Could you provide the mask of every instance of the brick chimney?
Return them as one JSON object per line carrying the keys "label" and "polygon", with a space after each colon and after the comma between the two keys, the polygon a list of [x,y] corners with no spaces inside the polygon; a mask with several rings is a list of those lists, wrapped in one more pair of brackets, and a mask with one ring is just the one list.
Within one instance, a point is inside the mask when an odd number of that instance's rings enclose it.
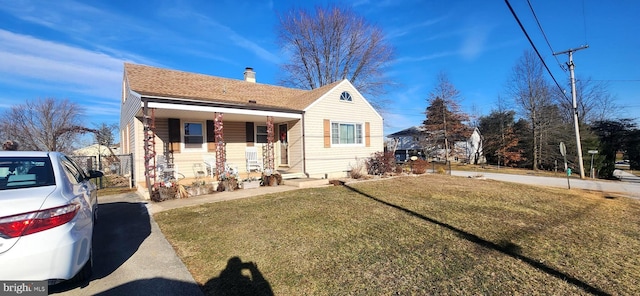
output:
{"label": "brick chimney", "polygon": [[255,83],[256,82],[255,73],[251,67],[246,67],[244,74],[244,80],[248,82],[251,82]]}

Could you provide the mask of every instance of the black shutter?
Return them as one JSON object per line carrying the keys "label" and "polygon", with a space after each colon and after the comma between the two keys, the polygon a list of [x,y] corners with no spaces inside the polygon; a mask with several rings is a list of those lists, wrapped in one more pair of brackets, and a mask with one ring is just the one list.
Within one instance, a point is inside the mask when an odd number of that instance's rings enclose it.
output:
{"label": "black shutter", "polygon": [[168,120],[169,146],[168,149],[173,153],[180,153],[181,132],[180,119],[170,118]]}
{"label": "black shutter", "polygon": [[246,142],[249,143],[253,143],[255,142],[254,137],[254,123],[252,122],[246,122]]}
{"label": "black shutter", "polygon": [[169,142],[176,143],[177,143],[181,142],[180,123],[180,119],[170,118],[168,119],[169,141]]}
{"label": "black shutter", "polygon": [[207,120],[206,123],[206,141],[207,143],[211,143],[215,142],[214,122],[213,120]]}

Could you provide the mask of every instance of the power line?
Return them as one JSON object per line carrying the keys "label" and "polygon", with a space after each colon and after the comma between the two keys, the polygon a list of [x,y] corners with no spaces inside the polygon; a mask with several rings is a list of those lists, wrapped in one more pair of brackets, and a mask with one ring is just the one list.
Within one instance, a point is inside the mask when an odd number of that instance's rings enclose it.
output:
{"label": "power line", "polygon": [[564,90],[557,81],[548,67],[546,63],[525,29],[517,15],[510,4],[508,0],[505,0],[505,2],[514,17],[531,45],[541,61],[543,65],[560,91],[567,100],[569,100],[569,99],[564,91]]}
{"label": "power line", "polygon": [[583,0],[582,2],[582,6],[583,22],[584,36],[585,40],[584,44],[588,44],[587,39],[587,28],[586,24],[587,24],[586,20],[585,7],[585,1]]}
{"label": "power line", "polygon": [[609,82],[640,82],[640,79],[633,79],[611,80],[607,80],[605,79],[601,80],[591,79],[591,81]]}
{"label": "power line", "polygon": [[[548,39],[545,33],[537,16],[531,4],[530,0],[527,0],[527,2],[534,18],[549,48],[552,53],[554,52]],[[553,55],[560,68],[566,72],[566,70],[562,65],[562,64],[557,57],[557,56]]]}

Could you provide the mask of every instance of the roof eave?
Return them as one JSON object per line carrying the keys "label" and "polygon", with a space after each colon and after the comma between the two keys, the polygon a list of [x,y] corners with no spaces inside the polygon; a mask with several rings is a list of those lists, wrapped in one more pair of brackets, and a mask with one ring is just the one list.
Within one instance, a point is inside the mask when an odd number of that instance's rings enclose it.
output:
{"label": "roof eave", "polygon": [[228,102],[203,100],[186,98],[164,97],[166,96],[146,95],[141,95],[143,101],[165,104],[181,105],[198,106],[218,108],[230,108],[244,110],[256,110],[272,112],[294,113],[299,114],[304,114],[306,111],[296,109],[286,108],[264,105],[260,105],[248,102],[247,104]]}

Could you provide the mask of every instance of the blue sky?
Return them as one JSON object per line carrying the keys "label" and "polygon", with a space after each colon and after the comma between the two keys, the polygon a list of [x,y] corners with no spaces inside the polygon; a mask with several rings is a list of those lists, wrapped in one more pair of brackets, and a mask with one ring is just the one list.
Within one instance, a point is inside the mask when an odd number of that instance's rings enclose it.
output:
{"label": "blue sky", "polygon": [[[277,84],[280,65],[286,60],[276,42],[278,14],[295,7],[312,8],[317,5],[326,5],[329,1],[156,0],[142,1],[56,1],[0,0],[0,110],[28,100],[50,97],[71,100],[83,106],[88,127],[103,123],[118,123],[123,62],[130,62],[230,78],[241,79],[245,67],[254,67],[258,83]],[[488,115],[499,95],[509,102],[504,86],[517,60],[531,47],[504,1],[438,1],[357,0],[342,2],[371,22],[381,27],[396,50],[396,60],[387,70],[388,78],[399,85],[382,98],[389,102],[383,113],[386,134],[422,123],[428,94],[434,88],[437,73],[444,72],[461,93],[463,110],[473,115]],[[619,117],[640,117],[640,20],[640,3],[636,0],[601,1],[597,0],[530,0],[552,48],[547,45],[525,0],[509,0],[556,78],[569,92],[568,75],[558,64],[567,62],[567,55],[554,57],[552,53],[589,44],[590,48],[574,53],[577,79],[607,80],[610,92],[620,107]]]}

